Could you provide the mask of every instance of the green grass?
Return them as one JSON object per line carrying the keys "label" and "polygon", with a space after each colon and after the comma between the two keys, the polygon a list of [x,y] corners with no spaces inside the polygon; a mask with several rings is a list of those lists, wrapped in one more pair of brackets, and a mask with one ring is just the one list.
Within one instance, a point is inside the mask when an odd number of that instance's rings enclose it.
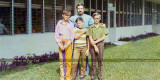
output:
{"label": "green grass", "polygon": [[[159,80],[160,78],[160,36],[156,36],[158,37],[153,37],[128,43],[121,46],[117,46],[108,48],[105,48],[104,53],[103,72],[103,80]],[[31,65],[27,66],[28,69],[21,72],[17,72],[11,71],[0,72],[0,80],[59,80],[59,63],[57,62],[47,62],[49,63],[45,63],[37,65]],[[84,79],[89,80],[90,80],[90,76],[88,76]],[[79,80],[79,77],[77,77],[78,79]]]}

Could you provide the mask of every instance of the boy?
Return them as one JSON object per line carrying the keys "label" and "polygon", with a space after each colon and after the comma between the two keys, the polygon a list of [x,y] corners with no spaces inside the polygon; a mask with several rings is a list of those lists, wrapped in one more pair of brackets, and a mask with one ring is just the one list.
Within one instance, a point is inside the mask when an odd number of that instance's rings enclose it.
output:
{"label": "boy", "polygon": [[[68,20],[71,14],[71,12],[67,10],[63,10],[62,16],[63,18],[62,20],[58,21],[57,26],[56,24],[55,37],[56,41],[59,47],[59,54],[60,70],[60,80],[64,80],[66,77],[66,80],[71,80],[71,74],[70,76],[71,70],[71,64],[72,52],[71,43],[73,42],[74,38],[74,24],[70,21]],[[66,64],[67,67],[65,67],[65,62]]]}
{"label": "boy", "polygon": [[83,18],[79,17],[76,19],[77,27],[75,27],[75,31],[74,29],[75,35],[74,48],[73,59],[72,70],[71,72],[72,80],[75,80],[76,79],[77,67],[79,59],[80,56],[81,60],[81,67],[80,76],[80,80],[84,80],[85,73],[86,67],[86,56],[90,55],[89,54],[89,46],[87,47],[86,41],[87,43],[88,41],[88,46],[89,44],[88,40],[87,42],[86,39],[86,35],[87,29],[83,27],[84,22]]}
{"label": "boy", "polygon": [[98,80],[102,80],[102,65],[103,57],[104,47],[104,43],[103,41],[105,40],[107,33],[108,35],[108,30],[107,32],[105,24],[100,23],[101,17],[102,16],[98,13],[94,13],[93,16],[94,20],[94,24],[90,26],[87,32],[87,36],[89,36],[90,44],[91,62],[92,60],[91,71],[91,80],[95,80],[96,76],[96,59],[98,62]]}

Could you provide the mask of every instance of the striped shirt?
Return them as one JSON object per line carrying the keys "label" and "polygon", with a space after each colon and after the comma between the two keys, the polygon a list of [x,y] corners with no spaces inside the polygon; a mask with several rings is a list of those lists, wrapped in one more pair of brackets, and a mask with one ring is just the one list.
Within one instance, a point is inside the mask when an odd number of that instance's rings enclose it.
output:
{"label": "striped shirt", "polygon": [[[86,46],[86,33],[81,36],[80,37],[79,39],[78,37],[78,39],[74,41],[74,46],[77,47]],[[80,29],[76,27],[75,27],[74,31],[75,35],[79,35],[84,31],[86,30],[86,28]]]}

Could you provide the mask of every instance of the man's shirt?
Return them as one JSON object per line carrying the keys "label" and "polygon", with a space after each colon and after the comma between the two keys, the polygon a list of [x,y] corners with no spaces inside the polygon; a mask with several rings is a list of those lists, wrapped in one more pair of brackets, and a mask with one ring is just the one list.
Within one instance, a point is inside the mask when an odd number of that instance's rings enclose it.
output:
{"label": "man's shirt", "polygon": [[77,26],[76,22],[75,22],[78,17],[79,17],[83,18],[84,22],[84,25],[83,26],[88,29],[88,27],[92,25],[94,22],[93,18],[89,15],[85,14],[80,15],[78,14],[76,15],[75,15],[71,17],[70,18],[69,20],[74,23],[74,27],[78,27]]}

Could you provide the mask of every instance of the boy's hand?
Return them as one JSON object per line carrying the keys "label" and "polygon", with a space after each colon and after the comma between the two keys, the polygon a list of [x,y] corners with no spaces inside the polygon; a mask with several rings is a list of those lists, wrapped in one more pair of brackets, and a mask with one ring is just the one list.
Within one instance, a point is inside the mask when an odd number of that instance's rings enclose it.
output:
{"label": "boy's hand", "polygon": [[94,47],[95,51],[98,55],[99,54],[99,50],[97,46],[95,44]]}
{"label": "boy's hand", "polygon": [[64,46],[64,50],[66,50],[68,48],[69,44],[67,44]]}
{"label": "boy's hand", "polygon": [[62,51],[64,51],[64,46],[61,45],[59,46]]}
{"label": "boy's hand", "polygon": [[89,54],[89,49],[87,49],[85,55],[88,56]]}
{"label": "boy's hand", "polygon": [[96,45],[97,42],[95,41],[93,41],[91,42],[93,46]]}
{"label": "boy's hand", "polygon": [[83,32],[83,34],[87,32],[87,30],[86,28]]}

